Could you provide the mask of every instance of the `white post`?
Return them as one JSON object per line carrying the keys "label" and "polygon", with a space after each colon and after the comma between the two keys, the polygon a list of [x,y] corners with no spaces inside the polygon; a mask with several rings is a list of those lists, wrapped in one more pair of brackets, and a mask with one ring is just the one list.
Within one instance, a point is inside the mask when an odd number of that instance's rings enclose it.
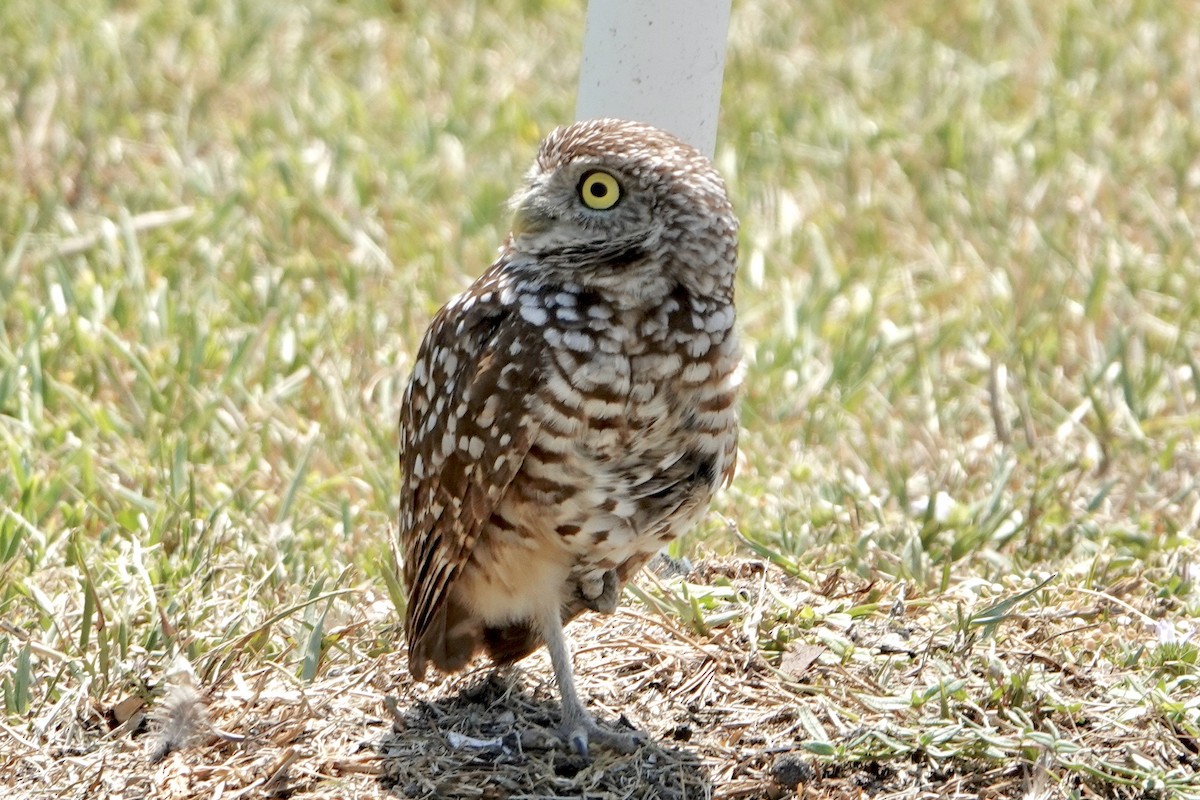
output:
{"label": "white post", "polygon": [[589,0],[584,47],[575,118],[619,117],[648,123],[671,132],[711,157],[714,151],[731,0]]}

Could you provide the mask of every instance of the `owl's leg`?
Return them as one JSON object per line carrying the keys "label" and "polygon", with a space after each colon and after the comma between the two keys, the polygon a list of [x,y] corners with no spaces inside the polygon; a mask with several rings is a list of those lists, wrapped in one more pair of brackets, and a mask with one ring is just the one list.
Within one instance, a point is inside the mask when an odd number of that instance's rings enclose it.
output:
{"label": "owl's leg", "polygon": [[621,592],[621,588],[616,569],[609,569],[602,573],[594,572],[580,577],[576,589],[576,596],[582,606],[604,614],[613,614],[616,609]]}
{"label": "owl's leg", "polygon": [[539,626],[550,655],[562,702],[562,720],[560,732],[564,739],[583,757],[589,757],[589,743],[596,743],[621,753],[632,753],[646,740],[641,733],[615,733],[601,729],[579,699],[574,680],[572,660],[558,609],[552,608],[541,615]]}

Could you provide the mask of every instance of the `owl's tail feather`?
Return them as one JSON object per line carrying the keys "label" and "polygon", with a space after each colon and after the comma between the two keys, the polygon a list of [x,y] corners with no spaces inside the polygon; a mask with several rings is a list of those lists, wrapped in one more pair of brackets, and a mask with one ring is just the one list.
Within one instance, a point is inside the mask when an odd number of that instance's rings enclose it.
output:
{"label": "owl's tail feather", "polygon": [[434,615],[429,626],[419,639],[409,642],[408,660],[410,673],[419,681],[424,678],[429,660],[442,673],[454,673],[463,669],[483,644],[483,629],[481,623],[466,611],[459,603],[450,598]]}
{"label": "owl's tail feather", "polygon": [[532,621],[528,621],[500,627],[486,627],[483,631],[483,645],[487,653],[494,663],[501,666],[520,660],[534,651],[543,643],[541,636],[533,626]]}
{"label": "owl's tail feather", "polygon": [[[527,656],[544,644],[544,640],[533,619],[501,627],[484,627],[483,632],[483,647],[490,658],[499,666],[511,664]],[[587,606],[576,600],[562,607],[562,622],[564,626],[587,610]]]}

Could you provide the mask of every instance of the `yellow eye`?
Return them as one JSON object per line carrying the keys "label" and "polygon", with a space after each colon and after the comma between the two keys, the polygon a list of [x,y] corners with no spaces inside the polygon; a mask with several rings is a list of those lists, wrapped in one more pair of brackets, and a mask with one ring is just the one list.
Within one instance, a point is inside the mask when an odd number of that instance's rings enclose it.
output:
{"label": "yellow eye", "polygon": [[585,206],[594,210],[607,210],[615,206],[621,197],[621,186],[615,177],[606,172],[598,170],[592,170],[585,173],[581,178],[578,189],[580,197]]}

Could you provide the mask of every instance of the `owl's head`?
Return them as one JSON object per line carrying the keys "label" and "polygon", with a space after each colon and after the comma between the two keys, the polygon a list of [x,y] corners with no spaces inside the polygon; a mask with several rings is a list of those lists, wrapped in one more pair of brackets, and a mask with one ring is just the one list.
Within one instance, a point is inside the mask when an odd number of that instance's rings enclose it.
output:
{"label": "owl's head", "polygon": [[514,221],[510,245],[514,266],[543,280],[572,282],[591,287],[652,293],[655,285],[682,283],[702,294],[717,294],[731,288],[736,259],[737,224],[723,181],[707,157],[670,134],[646,124],[601,118],[558,128],[543,140],[523,187],[513,198]]}

